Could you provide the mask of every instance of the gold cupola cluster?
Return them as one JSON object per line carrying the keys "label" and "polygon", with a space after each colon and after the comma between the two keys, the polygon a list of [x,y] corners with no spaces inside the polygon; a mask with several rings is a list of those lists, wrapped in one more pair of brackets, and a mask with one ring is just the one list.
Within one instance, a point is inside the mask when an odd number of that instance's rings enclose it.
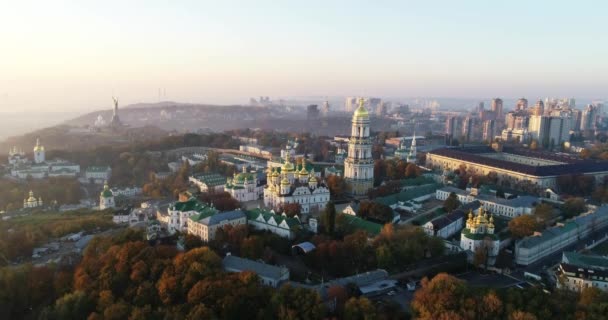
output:
{"label": "gold cupola cluster", "polygon": [[495,229],[493,216],[489,215],[481,206],[478,210],[477,215],[474,215],[472,210],[469,211],[468,218],[466,222],[466,227],[471,233],[486,234],[484,233],[493,234]]}

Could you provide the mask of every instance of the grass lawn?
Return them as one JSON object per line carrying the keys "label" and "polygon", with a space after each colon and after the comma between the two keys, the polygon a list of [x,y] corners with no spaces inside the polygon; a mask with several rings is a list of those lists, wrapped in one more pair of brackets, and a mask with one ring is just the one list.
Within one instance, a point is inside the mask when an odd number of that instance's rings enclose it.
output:
{"label": "grass lawn", "polygon": [[59,237],[73,232],[77,232],[82,230],[89,231],[99,228],[103,230],[110,228],[115,225],[112,221],[112,213],[105,211],[77,210],[79,211],[59,212],[35,212],[31,214],[23,216],[18,216],[8,220],[4,221],[0,224],[0,230],[5,232],[11,229],[16,231],[23,230],[37,233],[41,233],[49,237]]}

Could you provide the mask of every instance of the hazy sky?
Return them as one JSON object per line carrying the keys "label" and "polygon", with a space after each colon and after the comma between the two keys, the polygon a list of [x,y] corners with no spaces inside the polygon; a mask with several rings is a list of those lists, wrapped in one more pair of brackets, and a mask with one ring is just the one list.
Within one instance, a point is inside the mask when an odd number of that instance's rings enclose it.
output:
{"label": "hazy sky", "polygon": [[24,1],[0,0],[0,110],[89,110],[111,106],[111,95],[117,95],[123,104],[158,101],[158,88],[164,88],[167,100],[206,103],[246,103],[249,96],[366,95],[390,96],[491,97],[518,97],[571,96],[579,98],[604,98],[608,87],[608,1],[328,1],[150,1],[85,1]]}

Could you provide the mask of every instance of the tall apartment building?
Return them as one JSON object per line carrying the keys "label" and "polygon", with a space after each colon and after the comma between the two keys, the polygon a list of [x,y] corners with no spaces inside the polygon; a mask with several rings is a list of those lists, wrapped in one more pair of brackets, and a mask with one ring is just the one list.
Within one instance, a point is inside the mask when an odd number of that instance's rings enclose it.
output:
{"label": "tall apartment building", "polygon": [[497,118],[500,119],[502,118],[503,114],[503,103],[502,99],[498,98],[494,98],[491,102],[491,110],[496,113]]}
{"label": "tall apartment building", "polygon": [[528,130],[531,139],[536,140],[545,147],[551,147],[558,146],[569,140],[569,133],[571,125],[571,119],[567,117],[556,117],[533,115],[530,119]]}
{"label": "tall apartment building", "polygon": [[516,111],[520,110],[524,110],[528,108],[528,100],[524,98],[520,98],[516,103],[515,108]]}
{"label": "tall apartment building", "polygon": [[496,120],[488,120],[483,123],[483,132],[482,139],[485,141],[493,141],[495,136],[496,136],[497,129]]}
{"label": "tall apartment building", "polygon": [[357,98],[355,97],[347,97],[345,100],[344,111],[348,112],[352,112],[356,109],[357,105]]}

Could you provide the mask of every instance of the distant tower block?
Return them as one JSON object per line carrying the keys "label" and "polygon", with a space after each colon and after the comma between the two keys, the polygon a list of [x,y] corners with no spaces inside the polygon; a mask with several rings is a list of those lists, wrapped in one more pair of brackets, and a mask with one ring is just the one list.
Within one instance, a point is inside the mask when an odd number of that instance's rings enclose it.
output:
{"label": "distant tower block", "polygon": [[373,174],[374,162],[372,156],[372,143],[370,137],[370,119],[368,111],[364,108],[364,99],[359,99],[359,106],[355,111],[352,120],[351,136],[348,146],[348,156],[344,162],[345,168],[345,179],[347,183],[348,192],[354,196],[365,195],[373,186]]}

